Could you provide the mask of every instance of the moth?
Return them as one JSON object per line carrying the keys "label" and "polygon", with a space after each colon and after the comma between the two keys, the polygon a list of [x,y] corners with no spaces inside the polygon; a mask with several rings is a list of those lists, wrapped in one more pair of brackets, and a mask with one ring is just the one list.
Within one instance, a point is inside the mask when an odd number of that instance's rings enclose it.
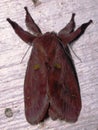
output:
{"label": "moth", "polygon": [[71,44],[74,40],[76,40],[84,33],[86,28],[92,23],[92,20],[86,23],[82,24],[79,28],[74,31],[75,27],[75,22],[74,20],[75,14],[73,13],[70,21],[64,28],[59,31],[59,33],[51,32],[46,32],[44,35],[41,30],[36,23],[35,23],[28,10],[27,7],[24,7],[26,14],[25,22],[27,27],[32,33],[30,33],[22,29],[17,23],[13,21],[9,18],[7,18],[7,20],[11,25],[14,30],[19,37],[30,46],[34,45],[31,54],[30,59],[29,59],[24,82],[24,95],[25,109],[25,113],[27,121],[31,124],[37,124],[44,120],[47,114],[54,120],[58,119],[67,121],[68,122],[76,122],[78,119],[81,109],[81,97],[78,79],[73,60],[68,47],[68,43],[70,46]]}

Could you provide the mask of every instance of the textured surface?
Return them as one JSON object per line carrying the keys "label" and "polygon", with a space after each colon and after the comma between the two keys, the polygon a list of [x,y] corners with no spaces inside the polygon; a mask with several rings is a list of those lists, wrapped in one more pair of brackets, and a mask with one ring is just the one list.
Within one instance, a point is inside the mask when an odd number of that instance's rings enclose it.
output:
{"label": "textured surface", "polygon": [[[32,130],[72,130],[98,130],[98,72],[98,21],[98,6],[98,0],[81,0],[83,1],[77,0],[40,0],[42,3],[35,7],[33,4],[32,0],[21,0],[14,1],[8,0],[0,1],[0,130]],[[75,22],[76,20],[77,27],[83,23],[88,21],[89,19],[93,19],[94,23],[90,25],[83,36],[76,42],[73,44],[72,48],[77,56],[81,59],[81,61],[73,54],[73,58],[75,62],[81,89],[82,103],[82,110],[78,122],[74,124],[70,124],[63,121],[53,121],[49,119],[38,125],[32,126],[28,124],[25,118],[24,113],[23,85],[25,73],[30,51],[27,54],[21,64],[21,60],[25,53],[28,47],[25,43],[16,36],[13,30],[10,25],[6,22],[6,18],[9,17],[16,21],[25,29],[26,29],[25,25],[24,20],[25,15],[24,6],[28,6],[28,8],[35,21],[36,21],[43,32],[49,31],[53,31],[57,32],[69,22],[72,12],[76,13]],[[11,108],[13,112],[13,116],[9,118],[5,115],[5,108]]]}

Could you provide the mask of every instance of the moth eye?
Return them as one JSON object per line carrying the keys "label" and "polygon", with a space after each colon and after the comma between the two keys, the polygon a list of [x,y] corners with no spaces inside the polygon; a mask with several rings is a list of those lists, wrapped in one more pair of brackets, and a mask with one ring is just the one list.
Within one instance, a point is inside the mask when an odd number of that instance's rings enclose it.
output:
{"label": "moth eye", "polygon": [[39,64],[35,64],[33,67],[34,70],[36,70],[40,69],[40,65]]}
{"label": "moth eye", "polygon": [[61,65],[57,63],[53,65],[55,66],[54,67],[57,69],[61,69]]}

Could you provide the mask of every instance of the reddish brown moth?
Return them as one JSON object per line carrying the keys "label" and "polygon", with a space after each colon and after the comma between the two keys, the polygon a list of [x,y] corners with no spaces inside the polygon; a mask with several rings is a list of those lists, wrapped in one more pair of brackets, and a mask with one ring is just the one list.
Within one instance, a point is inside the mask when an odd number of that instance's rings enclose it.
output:
{"label": "reddish brown moth", "polygon": [[72,17],[69,23],[57,34],[54,32],[48,32],[44,34],[43,35],[40,29],[34,21],[28,11],[27,7],[25,7],[26,15],[26,20],[25,18],[26,26],[27,26],[29,30],[33,32],[33,34],[23,30],[17,23],[8,18],[7,20],[11,25],[15,31],[18,36],[25,42],[31,46],[33,42],[33,47],[27,68],[26,73],[24,84],[24,93],[25,109],[25,113],[27,121],[32,124],[36,124],[44,120],[47,114],[54,120],[58,118],[59,119],[64,120],[68,122],[76,122],[78,118],[81,108],[81,101],[80,90],[77,76],[72,58],[69,50],[67,45],[72,43],[75,40],[81,36],[85,31],[85,30],[92,21],[92,20],[86,23],[82,24],[79,28],[74,31],[75,25],[74,18],[75,14],[72,14]]}

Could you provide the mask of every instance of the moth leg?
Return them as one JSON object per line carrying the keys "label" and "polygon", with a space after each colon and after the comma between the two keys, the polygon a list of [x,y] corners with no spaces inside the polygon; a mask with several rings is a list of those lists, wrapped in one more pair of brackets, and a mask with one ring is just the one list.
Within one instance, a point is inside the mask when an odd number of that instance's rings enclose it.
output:
{"label": "moth leg", "polygon": [[92,22],[92,20],[90,20],[90,21],[81,25],[78,29],[67,36],[63,34],[64,35],[59,36],[64,43],[65,46],[67,43],[71,43],[73,41],[77,39],[84,33],[86,29]]}
{"label": "moth leg", "polygon": [[26,19],[25,20],[27,28],[31,31],[36,35],[42,34],[41,30],[40,29],[36,23],[35,23],[28,10],[27,7],[24,7],[24,8],[26,12]]}
{"label": "moth leg", "polygon": [[74,31],[75,25],[74,16],[75,18],[75,13],[73,13],[70,21],[61,31],[60,29],[59,35],[63,35],[62,34],[66,35]]}
{"label": "moth leg", "polygon": [[32,42],[36,37],[28,32],[22,29],[17,23],[13,21],[9,18],[7,18],[7,20],[11,25],[15,32],[22,40],[30,45],[32,45]]}

